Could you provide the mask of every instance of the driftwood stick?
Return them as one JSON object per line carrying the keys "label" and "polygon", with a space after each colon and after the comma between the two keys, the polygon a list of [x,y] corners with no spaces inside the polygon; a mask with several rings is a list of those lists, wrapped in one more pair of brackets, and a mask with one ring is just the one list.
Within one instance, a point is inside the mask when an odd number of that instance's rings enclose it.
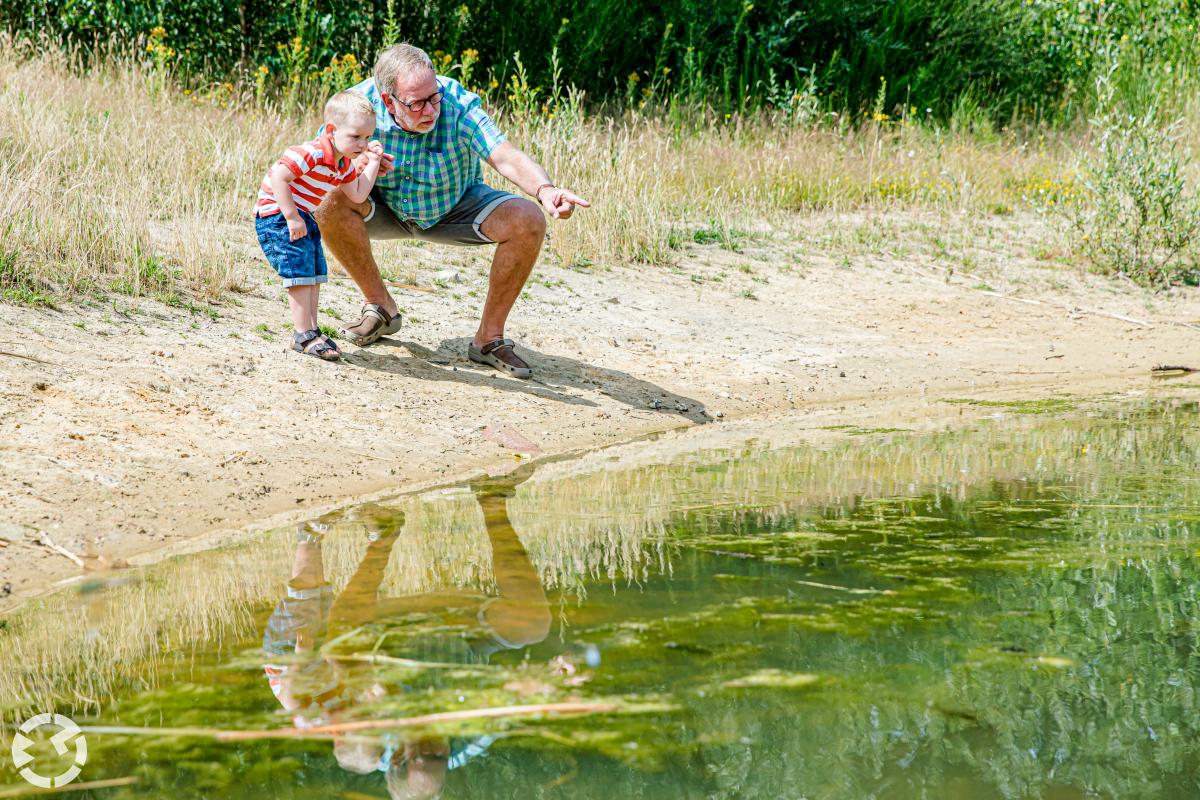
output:
{"label": "driftwood stick", "polygon": [[85,568],[85,563],[83,559],[71,551],[57,544],[47,534],[42,534],[37,541],[41,545],[67,558],[72,561],[81,568]]}
{"label": "driftwood stick", "polygon": [[422,669],[440,669],[481,671],[481,666],[463,663],[423,661],[397,657],[376,653],[349,653],[347,654],[327,654],[323,657],[332,660],[342,662],[358,662],[389,665]]}
{"label": "driftwood stick", "polygon": [[492,708],[471,709],[460,711],[437,713],[408,718],[385,720],[365,720],[305,728],[296,728],[256,731],[230,731],[219,733],[216,738],[220,741],[240,741],[267,738],[286,738],[318,735],[333,736],[361,731],[409,727],[424,727],[441,723],[542,714],[557,716],[570,716],[586,714],[615,712],[621,708],[617,703],[606,703],[567,702]]}
{"label": "driftwood stick", "polygon": [[133,784],[139,780],[135,775],[121,778],[99,780],[68,784],[64,786],[49,788],[37,788],[32,786],[0,791],[0,798],[10,798],[34,796],[40,796],[105,788],[125,786]]}
{"label": "driftwood stick", "polygon": [[617,703],[583,702],[565,702],[542,704],[474,709],[387,720],[365,720],[304,728],[290,728],[263,730],[227,730],[208,728],[166,728],[119,726],[79,726],[84,733],[137,736],[165,736],[211,738],[220,741],[240,741],[275,738],[286,739],[318,738],[325,739],[345,734],[371,730],[422,727],[442,723],[484,719],[494,719],[541,714],[556,716],[572,716],[620,711],[624,707]]}

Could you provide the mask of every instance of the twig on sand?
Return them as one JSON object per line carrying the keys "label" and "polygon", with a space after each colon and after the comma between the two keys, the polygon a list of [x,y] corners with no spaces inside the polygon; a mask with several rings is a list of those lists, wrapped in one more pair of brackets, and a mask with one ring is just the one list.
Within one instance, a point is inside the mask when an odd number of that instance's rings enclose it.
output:
{"label": "twig on sand", "polygon": [[38,788],[31,786],[0,791],[0,798],[11,798],[33,796],[39,796],[131,785],[138,781],[137,776],[128,776],[128,777],[73,783],[58,787],[48,788]]}
{"label": "twig on sand", "polygon": [[[1014,295],[1007,294],[988,289],[977,289],[973,287],[962,287],[970,289],[984,295],[1012,301],[1029,305],[1066,309],[1070,314],[1099,316],[1125,322],[1147,328],[1154,328],[1153,323],[1119,314],[1093,309],[1082,308],[1063,303],[1019,297]],[[914,267],[905,267],[911,271],[928,279],[937,281],[938,278]],[[1188,327],[1197,327],[1185,322],[1170,322],[1173,324]]]}
{"label": "twig on sand", "polygon": [[346,450],[352,454],[364,458],[390,462],[394,462],[395,460],[394,456],[383,457],[368,453],[352,450]]}
{"label": "twig on sand", "polygon": [[46,548],[67,558],[76,564],[81,569],[85,567],[85,563],[83,559],[73,552],[57,544],[47,534],[43,534],[37,539],[37,543]]}
{"label": "twig on sand", "polygon": [[388,284],[393,287],[423,293],[435,293],[435,290],[410,284],[391,281],[387,281]]}
{"label": "twig on sand", "polygon": [[36,543],[71,560],[81,569],[88,571],[95,571],[113,569],[127,569],[129,565],[125,559],[120,558],[110,559],[102,555],[82,557],[64,547],[57,544],[46,534],[41,534]]}
{"label": "twig on sand", "polygon": [[41,364],[50,365],[52,363],[38,358],[26,355],[0,350],[0,356],[6,356],[14,358],[26,360]]}
{"label": "twig on sand", "polygon": [[1198,372],[1200,368],[1195,368],[1187,366],[1173,365],[1158,365],[1151,368],[1152,375],[1163,376],[1170,374],[1184,374]]}

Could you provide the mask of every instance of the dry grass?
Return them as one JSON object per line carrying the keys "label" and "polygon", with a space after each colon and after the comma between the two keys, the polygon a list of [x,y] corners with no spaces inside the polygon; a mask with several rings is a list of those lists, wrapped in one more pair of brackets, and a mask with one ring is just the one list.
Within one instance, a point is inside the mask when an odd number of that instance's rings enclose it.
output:
{"label": "dry grass", "polygon": [[220,227],[249,219],[251,191],[270,156],[281,149],[289,131],[274,118],[207,104],[194,104],[161,88],[152,76],[126,65],[85,71],[72,69],[67,57],[52,48],[32,54],[27,47],[0,42],[0,184],[9,190],[0,205],[0,260],[9,266],[0,275],[0,287],[11,300],[16,288],[69,299],[81,293],[113,291],[132,295],[151,295],[179,303],[179,291],[210,300],[241,284],[245,259],[228,242]]}
{"label": "dry grass", "polygon": [[[282,116],[255,106],[249,93],[230,86],[188,96],[148,68],[114,58],[83,69],[57,50],[0,40],[0,181],[11,190],[0,204],[0,288],[6,299],[26,302],[112,291],[186,304],[190,297],[211,300],[247,282],[255,269],[265,274],[248,220],[261,174],[284,147],[311,134],[314,119]],[[664,118],[632,114],[619,118],[593,117],[569,105],[553,116],[519,117],[496,111],[511,139],[537,157],[560,183],[571,185],[594,202],[594,208],[553,229],[549,257],[564,264],[640,261],[669,264],[685,240],[715,241],[736,250],[740,236],[799,211],[921,209],[987,214],[1053,206],[1072,194],[1071,166],[1077,137],[1061,134],[1054,139],[932,130],[902,123],[856,129],[788,127],[766,116],[732,125],[699,122],[682,131]]]}

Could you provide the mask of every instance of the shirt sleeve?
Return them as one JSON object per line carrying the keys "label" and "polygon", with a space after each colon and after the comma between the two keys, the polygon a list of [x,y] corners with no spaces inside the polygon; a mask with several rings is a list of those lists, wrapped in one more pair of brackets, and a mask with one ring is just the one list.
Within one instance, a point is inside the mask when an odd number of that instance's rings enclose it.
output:
{"label": "shirt sleeve", "polygon": [[346,164],[345,169],[340,172],[338,176],[338,185],[354,182],[360,174],[355,161],[346,158]]}
{"label": "shirt sleeve", "polygon": [[308,145],[296,145],[286,150],[277,163],[285,166],[298,178],[314,168],[319,160],[320,154],[313,151],[313,148]]}
{"label": "shirt sleeve", "polygon": [[479,96],[461,88],[459,99],[463,107],[459,130],[460,137],[465,140],[472,151],[482,160],[487,160],[498,145],[506,141],[506,137],[487,113],[483,110]]}

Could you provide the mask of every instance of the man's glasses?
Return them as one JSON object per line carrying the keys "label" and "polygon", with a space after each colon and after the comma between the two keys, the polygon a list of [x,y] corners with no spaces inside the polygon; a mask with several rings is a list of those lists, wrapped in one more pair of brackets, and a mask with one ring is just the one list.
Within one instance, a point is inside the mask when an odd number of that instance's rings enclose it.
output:
{"label": "man's glasses", "polygon": [[434,94],[426,98],[416,100],[410,103],[400,100],[393,96],[393,99],[398,103],[404,106],[414,113],[421,113],[425,108],[427,104],[437,107],[443,99],[444,91],[439,91]]}

